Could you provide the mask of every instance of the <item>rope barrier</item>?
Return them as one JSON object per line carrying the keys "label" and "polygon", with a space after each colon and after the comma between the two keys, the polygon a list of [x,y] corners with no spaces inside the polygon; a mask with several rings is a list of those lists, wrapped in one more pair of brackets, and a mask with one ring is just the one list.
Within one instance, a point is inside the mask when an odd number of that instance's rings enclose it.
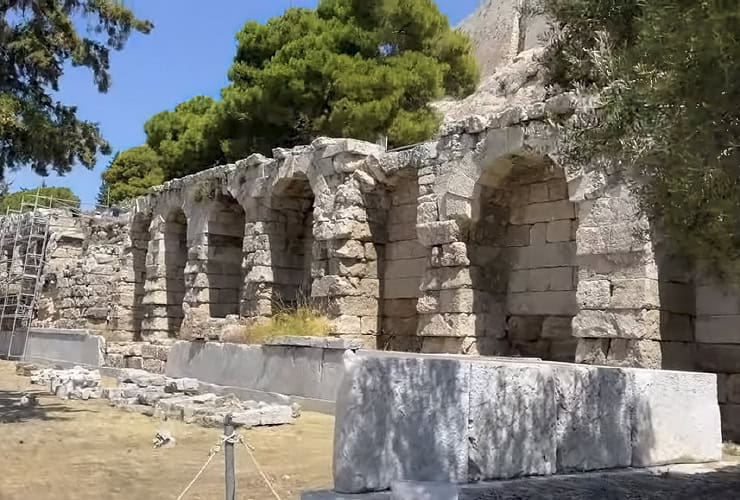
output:
{"label": "rope barrier", "polygon": [[252,461],[261,477],[272,493],[276,500],[282,500],[281,498],[274,488],[271,482],[262,469],[256,459],[254,455],[250,446],[245,441],[240,435],[238,441],[243,444]]}
{"label": "rope barrier", "polygon": [[182,500],[190,489],[197,481],[206,469],[210,463],[216,455],[220,449],[220,445],[218,445],[209,451],[209,457],[201,468],[189,484],[185,488],[177,498],[177,500]]}
{"label": "rope barrier", "polygon": [[235,444],[242,444],[246,450],[253,464],[267,486],[276,500],[282,500],[282,499],[261,467],[253,454],[251,446],[247,444],[243,437],[234,432],[228,436],[224,435],[219,438],[219,442],[209,450],[209,454],[208,458],[201,468],[194,477],[177,498],[177,500],[182,500],[187,493],[198,480],[205,471],[213,459],[220,451],[224,443]]}

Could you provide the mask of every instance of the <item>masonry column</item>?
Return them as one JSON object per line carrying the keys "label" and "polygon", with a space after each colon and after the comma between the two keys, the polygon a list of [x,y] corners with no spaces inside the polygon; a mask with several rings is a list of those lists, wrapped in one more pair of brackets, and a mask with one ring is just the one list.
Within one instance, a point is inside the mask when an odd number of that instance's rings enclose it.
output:
{"label": "masonry column", "polygon": [[382,230],[381,210],[374,210],[372,205],[379,199],[374,193],[375,182],[370,175],[360,169],[364,158],[371,153],[379,154],[379,146],[350,140],[315,142],[317,152],[312,173],[312,184],[316,198],[316,207],[314,211],[312,283],[312,297],[326,303],[327,310],[334,323],[336,334],[360,338],[370,347],[376,347],[380,321],[379,315],[380,283],[378,276],[378,251],[382,251],[385,240]]}

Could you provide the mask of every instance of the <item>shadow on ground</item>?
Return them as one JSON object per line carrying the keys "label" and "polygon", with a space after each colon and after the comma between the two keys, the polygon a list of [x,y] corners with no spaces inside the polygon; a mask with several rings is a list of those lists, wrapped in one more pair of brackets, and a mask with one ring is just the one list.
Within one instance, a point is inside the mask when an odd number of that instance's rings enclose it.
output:
{"label": "shadow on ground", "polygon": [[552,500],[655,500],[682,500],[697,499],[708,500],[735,499],[740,497],[740,465],[732,465],[713,471],[693,474],[676,472],[657,474],[633,472],[602,474],[587,474],[576,476],[556,476],[545,478],[534,478],[476,485],[465,489],[460,495],[460,500]]}
{"label": "shadow on ground", "polygon": [[[73,417],[65,414],[86,413],[95,410],[76,409],[62,403],[46,399],[42,400],[42,395],[49,395],[42,391],[18,391],[0,390],[0,423],[19,423],[37,420],[43,421],[60,420],[67,420]],[[21,406],[21,400],[24,395],[34,395],[37,399],[37,403],[29,406]]]}

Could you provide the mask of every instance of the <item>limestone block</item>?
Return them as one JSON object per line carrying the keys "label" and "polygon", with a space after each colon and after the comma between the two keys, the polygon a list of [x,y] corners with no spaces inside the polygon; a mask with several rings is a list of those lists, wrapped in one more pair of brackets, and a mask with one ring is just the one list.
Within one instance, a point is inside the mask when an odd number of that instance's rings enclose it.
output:
{"label": "limestone block", "polygon": [[461,337],[474,336],[476,331],[476,314],[432,314],[430,315],[420,315],[418,325],[418,335],[423,336],[452,337]]}
{"label": "limestone block", "polygon": [[471,480],[508,478],[524,475],[545,475],[554,473],[556,464],[556,420],[557,412],[553,371],[551,366],[519,363],[472,362],[470,375],[469,466],[468,476]]}
{"label": "limestone block", "polygon": [[659,284],[657,280],[647,279],[622,280],[614,278],[611,282],[612,290],[610,303],[610,307],[617,309],[634,309],[657,308],[661,306]]}
{"label": "limestone block", "polygon": [[509,222],[512,224],[533,224],[543,222],[549,222],[557,220],[568,220],[575,219],[575,204],[566,200],[559,200],[549,202],[529,204],[511,211]]}
{"label": "limestone block", "polygon": [[634,399],[633,388],[628,373],[623,369],[567,365],[555,365],[553,369],[557,399],[557,472],[581,471],[630,466],[632,462],[631,415]]}
{"label": "limestone block", "polygon": [[420,278],[426,266],[426,259],[422,258],[418,258],[416,259],[392,260],[387,261],[384,272],[385,276],[393,279],[398,278],[402,278],[415,277]]}
{"label": "limestone block", "polygon": [[740,315],[729,315],[727,316],[701,316],[696,319],[695,333],[697,342],[708,343],[731,344],[740,344]]}
{"label": "limestone block", "polygon": [[725,290],[717,286],[708,285],[696,286],[696,308],[697,314],[708,315],[740,315],[740,291],[735,291]]}
{"label": "limestone block", "polygon": [[646,340],[618,339],[611,339],[606,364],[613,366],[632,367],[638,367],[654,369],[658,369],[663,368],[663,353],[665,346],[660,341]]}
{"label": "limestone block", "polygon": [[570,291],[549,291],[545,292],[536,292],[510,293],[507,297],[507,306],[508,310],[511,314],[522,315],[575,315],[578,311],[575,294]]}
{"label": "limestone block", "polygon": [[608,280],[592,280],[590,281],[579,281],[577,288],[577,298],[580,309],[604,309],[608,308],[611,295],[611,282]]}
{"label": "limestone block", "polygon": [[355,240],[349,240],[347,241],[337,242],[336,246],[332,252],[335,257],[350,259],[363,259],[365,252],[363,243]]}
{"label": "limestone block", "polygon": [[346,314],[360,316],[366,316],[377,315],[378,311],[378,299],[374,297],[360,296],[347,296],[345,297],[340,297],[330,300],[327,306],[327,312],[333,315],[337,315]]}
{"label": "limestone block", "polygon": [[134,357],[129,357],[125,358],[125,364],[126,368],[139,369],[143,369],[143,358],[136,356],[132,356]]}
{"label": "limestone block", "polygon": [[529,203],[539,203],[549,201],[548,188],[548,184],[544,182],[536,183],[529,185]]}
{"label": "limestone block", "polygon": [[150,372],[155,373],[164,373],[164,369],[165,365],[163,361],[156,359],[143,359],[143,369]]}
{"label": "limestone block", "polygon": [[519,270],[511,272],[508,278],[507,286],[509,292],[524,292],[529,290],[529,282],[530,270]]}
{"label": "limestone block", "polygon": [[514,248],[510,249],[512,269],[526,269],[550,267],[561,267],[576,266],[575,260],[576,250],[575,242],[562,242],[560,243],[549,243],[542,245]]}
{"label": "limestone block", "polygon": [[121,354],[107,354],[105,357],[105,366],[109,367],[120,368],[125,368],[125,357]]}
{"label": "limestone block", "polygon": [[530,243],[530,233],[532,226],[526,225],[517,226],[509,225],[506,229],[506,246],[528,246]]}
{"label": "limestone block", "polygon": [[[455,195],[448,192],[439,202],[439,214],[442,219],[471,219],[473,212],[473,208],[471,200],[468,197]],[[417,222],[421,223],[426,222],[431,222],[420,218]]]}
{"label": "limestone block", "polygon": [[472,289],[455,289],[453,290],[442,290],[439,294],[439,311],[443,313],[471,313],[475,311],[476,292]]}
{"label": "limestone block", "polygon": [[469,265],[470,261],[468,255],[467,244],[460,242],[454,242],[456,243],[446,244],[432,249],[432,259],[433,265],[447,267],[462,266]]}
{"label": "limestone block", "polygon": [[447,221],[434,222],[423,224],[417,224],[416,231],[419,241],[423,246],[427,247],[460,241],[463,237],[461,229],[455,220],[445,220]]}
{"label": "limestone block", "polygon": [[542,326],[542,338],[553,339],[568,339],[573,337],[572,332],[572,316],[549,316],[544,319]]}
{"label": "limestone block", "polygon": [[[384,296],[386,299],[409,298],[414,298],[420,295],[421,278],[417,277],[411,278],[392,278],[384,280],[383,286],[384,292]],[[399,261],[403,263],[407,261]]]}
{"label": "limestone block", "polygon": [[413,240],[414,241],[406,241],[390,242],[385,246],[387,260],[407,259],[426,258],[428,250],[417,241]]}
{"label": "limestone block", "polygon": [[530,245],[544,245],[547,241],[547,223],[537,223],[530,226],[520,226],[523,227],[530,227]]}
{"label": "limestone block", "polygon": [[446,267],[431,269],[427,270],[424,274],[421,289],[422,291],[431,290],[453,289],[465,287],[469,287],[473,285],[470,267],[461,266],[459,267]]}
{"label": "limestone block", "polygon": [[336,405],[333,470],[335,491],[349,493],[389,489],[393,481],[400,480],[466,482],[468,475],[468,447],[467,432],[470,372],[466,361],[449,359],[425,359],[388,353],[347,353],[345,357],[345,365]]}
{"label": "limestone block", "polygon": [[572,228],[572,220],[559,220],[559,221],[548,222],[546,229],[546,238],[547,242],[562,242],[571,240]]}
{"label": "limestone block", "polygon": [[716,461],[722,456],[722,438],[720,428],[720,415],[717,401],[716,378],[714,374],[633,369],[628,371],[634,385],[635,405],[633,412],[632,449],[632,465],[641,467],[673,463],[690,463]]}
{"label": "limestone block", "polygon": [[655,310],[619,311],[580,310],[573,320],[573,335],[577,337],[592,338],[616,338],[639,339],[660,339],[660,311]]}
{"label": "limestone block", "polygon": [[362,330],[361,319],[359,316],[345,314],[333,319],[332,321],[335,333],[345,335],[361,334]]}
{"label": "limestone block", "polygon": [[576,363],[591,364],[605,364],[608,352],[610,341],[608,338],[604,339],[598,338],[580,338],[576,349],[575,360]]}

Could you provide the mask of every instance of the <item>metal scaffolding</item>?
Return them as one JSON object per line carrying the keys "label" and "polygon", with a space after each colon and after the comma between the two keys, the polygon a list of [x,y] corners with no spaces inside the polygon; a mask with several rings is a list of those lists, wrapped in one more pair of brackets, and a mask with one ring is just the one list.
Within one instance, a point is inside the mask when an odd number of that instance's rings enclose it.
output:
{"label": "metal scaffolding", "polygon": [[42,288],[42,278],[44,270],[51,218],[51,208],[76,208],[67,201],[43,196],[38,191],[23,193],[19,206],[12,208],[8,207],[5,214],[0,217],[0,339],[7,343],[0,356],[9,359],[24,359],[26,351],[28,338],[28,331],[35,314],[36,303]]}

